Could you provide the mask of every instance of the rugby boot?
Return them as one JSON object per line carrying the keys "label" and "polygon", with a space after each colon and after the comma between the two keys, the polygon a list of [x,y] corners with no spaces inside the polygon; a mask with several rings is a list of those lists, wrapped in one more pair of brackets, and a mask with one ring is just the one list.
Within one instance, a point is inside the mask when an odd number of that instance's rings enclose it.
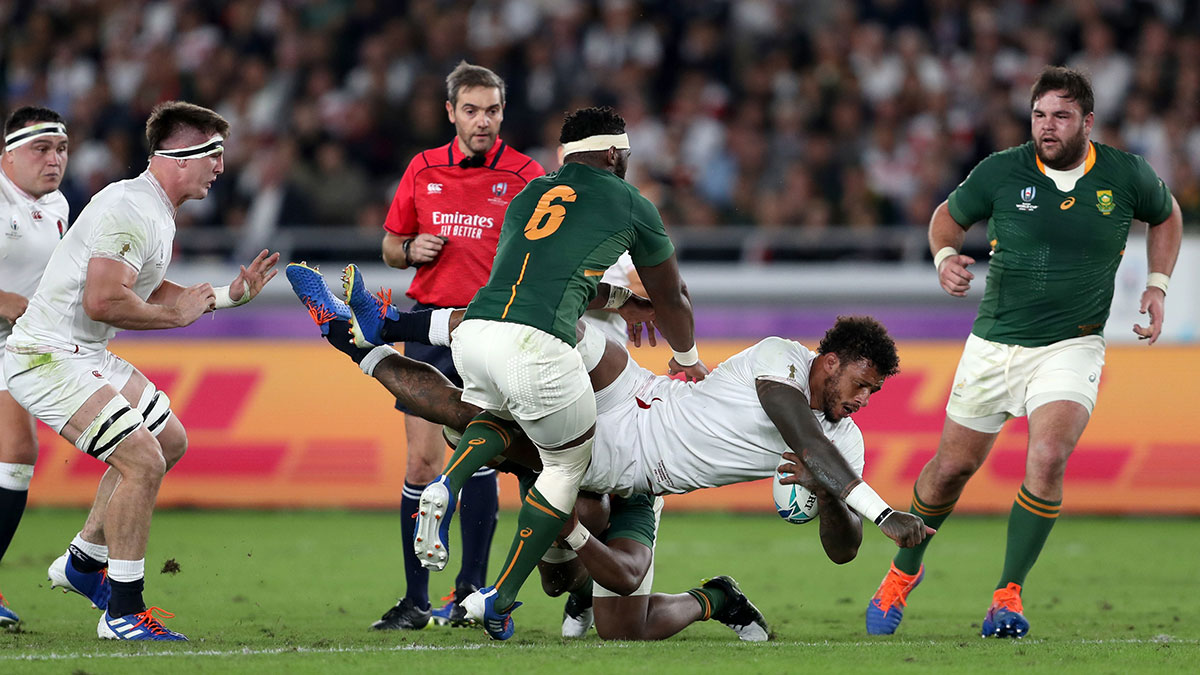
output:
{"label": "rugby boot", "polygon": [[2,594],[0,594],[0,628],[12,628],[18,625],[20,621],[19,616],[9,608]]}
{"label": "rugby boot", "polygon": [[504,612],[497,611],[494,606],[497,593],[496,588],[492,586],[476,591],[463,600],[463,605],[469,618],[482,623],[488,635],[494,640],[503,641],[511,638],[515,630],[515,624],[511,616],[512,612],[524,603],[516,602]]}
{"label": "rugby boot", "polygon": [[569,593],[564,606],[561,634],[564,637],[577,638],[585,636],[587,632],[594,624],[594,611],[592,606],[583,607],[581,602],[574,593]]}
{"label": "rugby boot", "polygon": [[51,583],[51,589],[62,587],[64,593],[70,591],[78,594],[90,600],[94,608],[103,610],[107,608],[112,589],[105,570],[88,573],[79,572],[74,566],[69,552],[63,554],[50,565],[48,571],[48,578]]}
{"label": "rugby boot", "polygon": [[887,574],[871,600],[866,611],[866,628],[869,635],[893,635],[901,621],[908,594],[922,581],[924,573],[923,564],[914,576],[900,571],[893,562]]}
{"label": "rugby boot", "polygon": [[391,289],[372,295],[367,289],[361,271],[353,263],[344,268],[342,278],[346,301],[351,311],[351,328],[356,346],[361,347],[379,346],[386,343],[382,336],[382,332],[387,319],[396,320],[399,315],[398,311],[391,303]]}
{"label": "rugby boot", "polygon": [[98,635],[101,639],[151,641],[188,641],[187,637],[180,633],[168,629],[152,614],[157,611],[165,618],[173,618],[175,615],[158,607],[151,607],[142,612],[115,618],[106,611],[100,618],[97,629]]}
{"label": "rugby boot", "polygon": [[722,590],[727,599],[721,610],[712,614],[710,618],[724,624],[735,632],[740,640],[754,642],[770,640],[772,636],[764,616],[740,589],[736,581],[728,576],[723,575],[702,581],[702,588]]}
{"label": "rugby boot", "polygon": [[439,626],[464,627],[474,625],[474,621],[466,617],[466,612],[461,603],[464,599],[477,590],[474,586],[470,584],[453,589],[450,594],[441,599],[447,602],[443,607],[432,609],[432,621]]}
{"label": "rugby boot", "polygon": [[1010,583],[1004,588],[998,589],[994,592],[993,601],[982,623],[981,632],[982,637],[1014,638],[1019,639],[1027,635],[1030,627],[1029,623],[1023,615],[1023,609],[1020,595],[1021,591],[1021,586],[1015,583]]}
{"label": "rugby boot", "polygon": [[424,568],[436,571],[443,570],[448,561],[448,551],[447,547],[449,526],[456,506],[457,496],[450,493],[448,476],[442,475],[428,485],[422,491],[418,506],[413,545],[415,554]]}
{"label": "rugby boot", "polygon": [[316,267],[310,267],[304,262],[287,264],[285,274],[294,292],[306,308],[323,335],[328,336],[331,321],[350,321],[351,313],[349,306],[335,296]]}
{"label": "rugby boot", "polygon": [[381,618],[372,624],[371,628],[377,630],[420,630],[429,626],[431,615],[430,609],[418,609],[408,597],[400,600],[391,608],[384,613]]}

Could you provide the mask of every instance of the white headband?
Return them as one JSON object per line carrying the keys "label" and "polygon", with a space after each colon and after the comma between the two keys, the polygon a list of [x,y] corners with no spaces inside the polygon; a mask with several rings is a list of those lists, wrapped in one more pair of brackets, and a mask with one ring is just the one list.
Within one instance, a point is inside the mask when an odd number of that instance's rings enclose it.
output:
{"label": "white headband", "polygon": [[4,150],[8,151],[30,142],[39,137],[49,135],[67,137],[66,126],[58,122],[44,122],[21,128],[5,136],[5,145]]}
{"label": "white headband", "polygon": [[563,144],[563,157],[578,152],[599,151],[608,150],[609,148],[630,149],[630,143],[627,133],[620,134],[612,134],[594,135],[575,141],[568,142]]}
{"label": "white headband", "polygon": [[208,140],[202,143],[188,147],[165,150],[157,150],[153,152],[153,155],[174,159],[189,159],[200,158],[223,152],[223,137],[218,134],[213,136]]}

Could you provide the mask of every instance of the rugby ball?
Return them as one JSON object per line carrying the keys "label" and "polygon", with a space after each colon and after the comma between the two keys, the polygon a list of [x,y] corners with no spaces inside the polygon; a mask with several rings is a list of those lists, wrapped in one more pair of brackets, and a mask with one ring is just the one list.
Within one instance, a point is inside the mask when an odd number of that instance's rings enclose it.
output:
{"label": "rugby ball", "polygon": [[776,472],[773,478],[773,497],[776,510],[780,517],[789,523],[798,524],[808,523],[818,515],[818,504],[816,495],[802,485],[782,484],[780,479],[791,474],[780,472]]}

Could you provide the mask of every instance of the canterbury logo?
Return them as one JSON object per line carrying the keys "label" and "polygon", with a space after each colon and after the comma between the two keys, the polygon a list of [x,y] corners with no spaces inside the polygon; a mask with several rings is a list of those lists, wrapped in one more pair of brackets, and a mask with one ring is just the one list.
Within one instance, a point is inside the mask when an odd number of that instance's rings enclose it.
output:
{"label": "canterbury logo", "polygon": [[1068,210],[1074,205],[1075,201],[1075,197],[1069,197],[1060,204],[1060,210]]}

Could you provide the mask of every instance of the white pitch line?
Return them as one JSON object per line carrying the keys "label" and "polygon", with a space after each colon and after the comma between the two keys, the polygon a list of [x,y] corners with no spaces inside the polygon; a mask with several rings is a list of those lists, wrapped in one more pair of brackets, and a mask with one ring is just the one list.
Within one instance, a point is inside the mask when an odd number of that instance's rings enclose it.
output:
{"label": "white pitch line", "polygon": [[[447,646],[423,645],[401,645],[392,647],[335,647],[327,648],[285,647],[266,649],[165,651],[164,652],[39,654],[0,655],[0,661],[58,661],[82,659],[122,659],[203,656],[221,657],[290,654],[349,654],[418,651],[473,651],[486,648],[501,650],[526,650],[557,646],[553,645],[469,645]],[[828,641],[810,642],[776,641],[764,644],[734,643],[727,645],[749,649],[796,647],[812,648],[829,647],[860,649],[864,647],[909,648],[916,646],[947,644],[943,641],[882,641],[832,642]],[[1059,641],[1022,639],[1020,643],[1030,645],[1051,645],[1068,644],[1091,645],[1119,644],[1172,645],[1200,645],[1200,640],[1175,638],[1171,636],[1163,635],[1149,639],[1081,640]],[[629,648],[629,643],[606,643],[579,643],[579,648]]]}

